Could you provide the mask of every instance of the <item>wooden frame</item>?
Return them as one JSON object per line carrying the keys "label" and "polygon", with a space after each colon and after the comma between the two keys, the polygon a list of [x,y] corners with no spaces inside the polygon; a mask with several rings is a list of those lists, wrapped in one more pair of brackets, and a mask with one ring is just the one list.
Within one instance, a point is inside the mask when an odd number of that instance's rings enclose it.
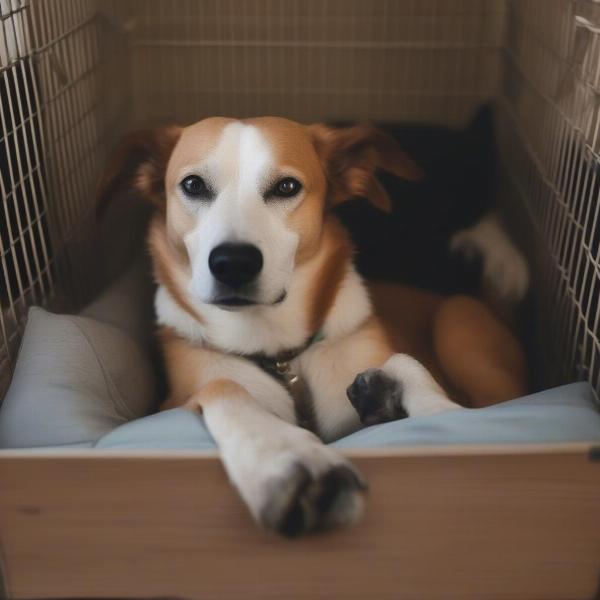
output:
{"label": "wooden frame", "polygon": [[369,480],[370,488],[364,520],[352,529],[290,541],[258,530],[229,484],[217,456],[212,453],[121,453],[85,451],[75,453],[3,451],[0,455],[0,533],[7,593],[10,598],[121,598],[276,599],[327,598],[428,600],[477,599],[596,599],[600,573],[600,461],[593,460],[590,444],[551,446],[453,447],[362,451],[349,454]]}

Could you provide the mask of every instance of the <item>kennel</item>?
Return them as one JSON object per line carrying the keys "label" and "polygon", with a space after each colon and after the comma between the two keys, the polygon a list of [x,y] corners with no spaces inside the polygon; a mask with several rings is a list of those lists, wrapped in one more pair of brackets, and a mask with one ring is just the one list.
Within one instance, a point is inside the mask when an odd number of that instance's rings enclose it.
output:
{"label": "kennel", "polygon": [[[461,127],[480,103],[493,100],[500,169],[498,203],[531,265],[537,371],[541,388],[581,380],[600,391],[600,3],[596,0],[133,0],[0,0],[1,119],[0,124],[0,265],[0,398],[9,387],[30,305],[44,305],[60,311],[78,311],[101,291],[133,253],[134,242],[113,248],[94,219],[93,190],[108,152],[123,132],[139,126],[168,121],[191,122],[204,115],[282,115],[304,122],[337,119],[417,121]],[[213,454],[120,451],[6,450],[0,451],[0,557],[4,586],[0,596],[15,598],[149,597],[232,598],[241,594],[255,598],[347,597],[352,598],[594,598],[600,593],[600,459],[592,443],[423,447],[352,451],[373,489],[364,522],[354,529],[289,543],[256,531]]]}

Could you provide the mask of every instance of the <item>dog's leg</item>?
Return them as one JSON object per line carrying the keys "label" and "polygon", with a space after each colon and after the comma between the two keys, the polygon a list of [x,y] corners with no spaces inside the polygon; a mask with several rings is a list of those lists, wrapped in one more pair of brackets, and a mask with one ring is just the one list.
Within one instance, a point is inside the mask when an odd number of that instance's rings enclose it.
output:
{"label": "dog's leg", "polygon": [[334,342],[324,341],[315,345],[301,357],[299,370],[306,378],[312,393],[312,399],[321,437],[329,442],[356,430],[362,425],[391,420],[409,416],[429,414],[459,407],[446,397],[446,395],[426,368],[418,361],[406,354],[395,354],[377,320],[370,320],[354,333]]}
{"label": "dog's leg", "polygon": [[410,416],[429,415],[461,407],[450,400],[428,371],[420,362],[406,354],[393,354],[381,368],[368,369],[358,374],[347,390],[348,398],[356,410],[363,425],[369,425],[398,419]]}
{"label": "dog's leg", "polygon": [[441,368],[450,383],[463,394],[469,406],[475,408],[491,405],[526,395],[528,389],[527,364],[524,352],[518,339],[504,323],[485,305],[476,299],[465,296],[453,296],[442,302],[435,314],[432,331],[433,345]]}
{"label": "dog's leg", "polygon": [[208,384],[192,398],[201,406],[208,428],[218,444],[225,467],[232,482],[236,486],[256,520],[265,527],[287,536],[296,536],[310,531],[354,523],[362,513],[362,493],[366,487],[360,475],[347,461],[321,442],[315,435],[281,419],[270,412],[242,386],[232,380],[218,379]]}

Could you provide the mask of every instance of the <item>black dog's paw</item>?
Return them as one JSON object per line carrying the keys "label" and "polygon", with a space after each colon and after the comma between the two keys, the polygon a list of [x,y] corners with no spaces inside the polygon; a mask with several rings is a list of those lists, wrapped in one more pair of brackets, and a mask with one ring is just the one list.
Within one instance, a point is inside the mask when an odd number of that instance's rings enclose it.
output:
{"label": "black dog's paw", "polygon": [[347,389],[347,395],[351,403],[357,412],[363,425],[369,425],[406,418],[408,414],[402,403],[402,384],[379,369],[367,369],[357,375],[354,381]]}

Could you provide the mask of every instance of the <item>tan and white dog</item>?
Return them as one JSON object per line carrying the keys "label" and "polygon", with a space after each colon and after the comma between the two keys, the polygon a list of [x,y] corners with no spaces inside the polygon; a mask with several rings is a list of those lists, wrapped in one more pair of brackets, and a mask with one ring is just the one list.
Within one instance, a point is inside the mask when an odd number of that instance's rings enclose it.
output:
{"label": "tan and white dog", "polygon": [[449,396],[471,405],[508,399],[525,391],[523,356],[516,340],[482,303],[463,297],[446,299],[383,284],[372,288],[385,320],[375,318],[369,291],[353,267],[351,240],[328,209],[350,197],[363,196],[385,211],[390,200],[373,175],[378,167],[410,180],[420,177],[420,169],[389,137],[366,125],[334,130],[322,125],[304,126],[284,119],[267,117],[245,120],[210,118],[185,128],[172,127],[133,134],[124,141],[109,165],[100,186],[100,202],[107,203],[119,187],[127,184],[159,206],[148,237],[158,287],[155,304],[171,393],[165,407],[186,406],[201,411],[221,453],[226,470],[258,523],[288,536],[356,521],[361,514],[364,480],[346,459],[324,444],[370,423],[414,415],[427,415],[460,407]]}

